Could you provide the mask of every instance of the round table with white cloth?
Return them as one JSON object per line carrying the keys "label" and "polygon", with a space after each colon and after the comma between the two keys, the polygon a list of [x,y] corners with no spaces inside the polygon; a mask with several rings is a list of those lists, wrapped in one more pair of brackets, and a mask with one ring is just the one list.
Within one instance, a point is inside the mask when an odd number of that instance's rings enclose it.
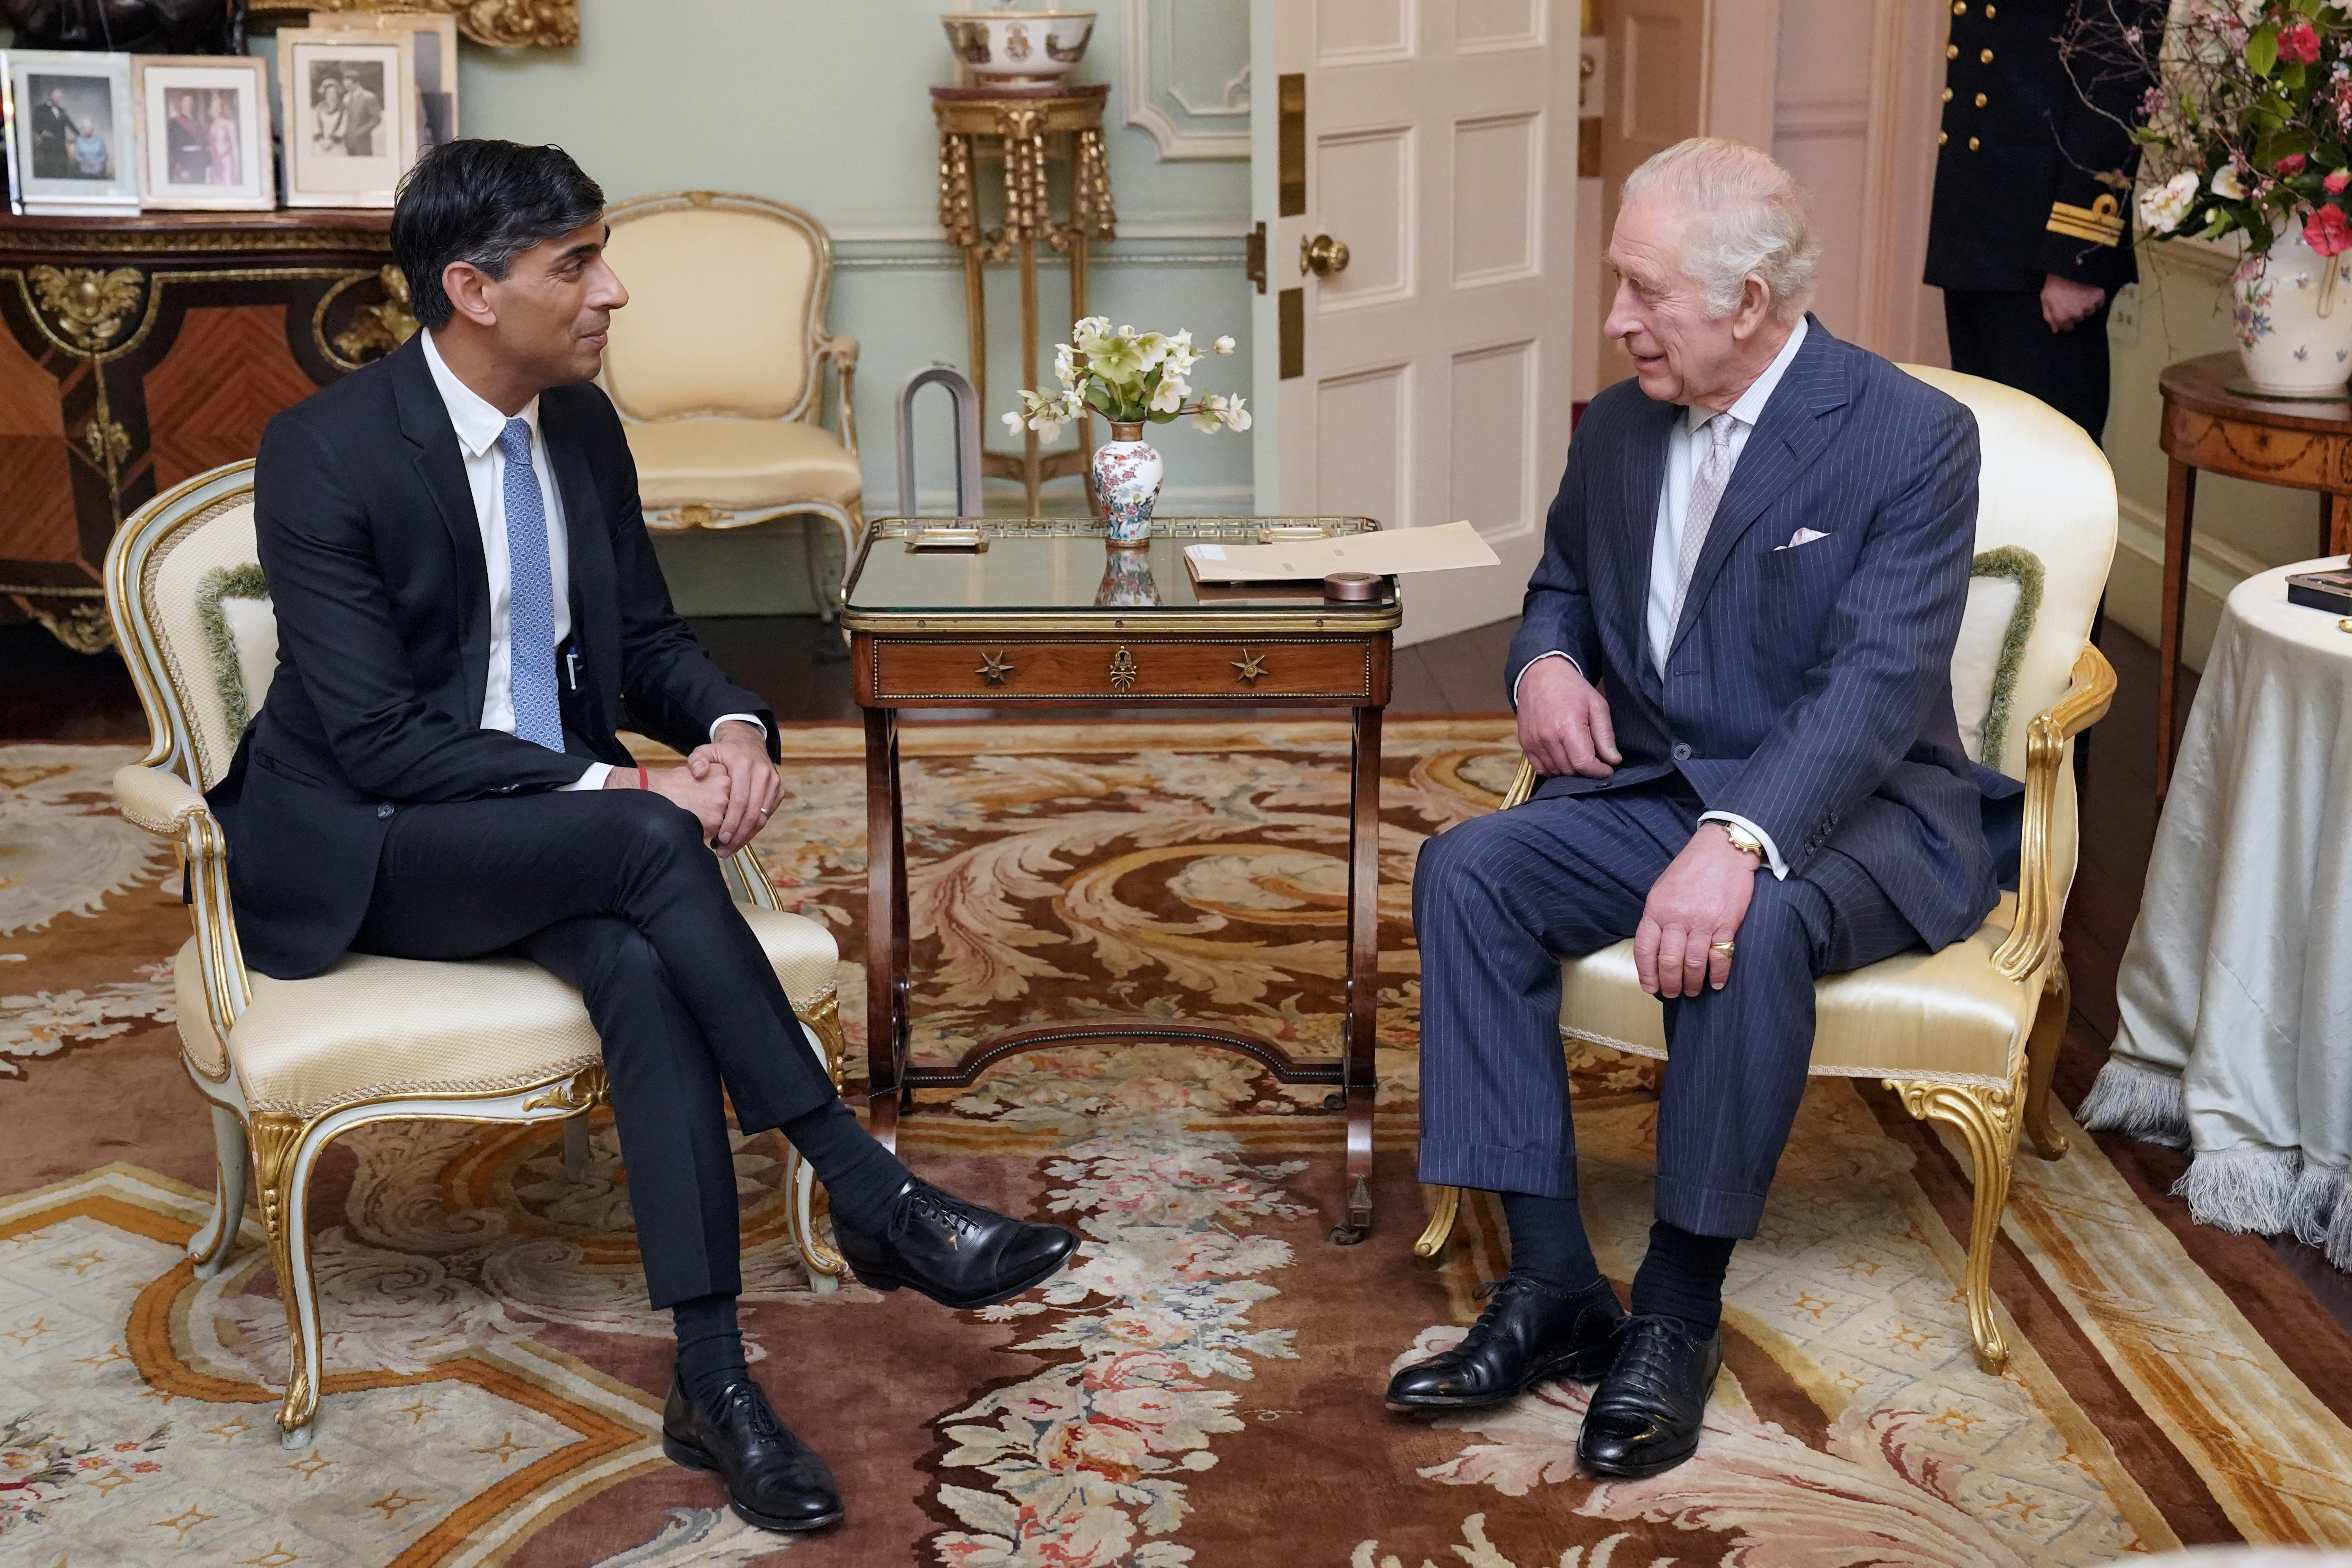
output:
{"label": "round table with white cloth", "polygon": [[2338,557],[2263,572],[2230,593],[2199,688],[2158,829],[2140,907],[2117,979],[2121,1024],[2109,1061],[2078,1114],[2084,1125],[2191,1149],[2194,1162],[2177,1187],[2200,1222],[2267,1236],[2289,1232],[2323,1249],[2338,1268],[2352,1268],[2352,638],[2335,614],[2289,603],[2286,575],[2347,564]]}

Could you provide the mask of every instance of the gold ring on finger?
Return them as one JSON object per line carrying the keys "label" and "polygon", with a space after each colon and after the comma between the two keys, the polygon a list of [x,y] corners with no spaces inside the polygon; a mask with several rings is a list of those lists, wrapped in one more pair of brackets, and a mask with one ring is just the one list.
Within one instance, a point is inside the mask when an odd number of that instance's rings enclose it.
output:
{"label": "gold ring on finger", "polygon": [[1710,943],[1711,948],[1715,952],[1728,956],[1734,952],[1736,944],[1733,941],[1719,941]]}

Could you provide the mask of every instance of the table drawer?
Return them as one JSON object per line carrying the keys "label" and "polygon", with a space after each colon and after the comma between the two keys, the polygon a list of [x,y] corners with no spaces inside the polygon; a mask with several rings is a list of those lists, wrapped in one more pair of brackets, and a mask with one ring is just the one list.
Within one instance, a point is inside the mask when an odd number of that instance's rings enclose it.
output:
{"label": "table drawer", "polygon": [[1213,699],[1242,701],[1313,699],[1347,703],[1385,703],[1388,681],[1383,637],[1163,641],[1105,638],[929,641],[866,638],[860,699],[875,704],[970,698],[986,702],[1079,699],[1139,701]]}

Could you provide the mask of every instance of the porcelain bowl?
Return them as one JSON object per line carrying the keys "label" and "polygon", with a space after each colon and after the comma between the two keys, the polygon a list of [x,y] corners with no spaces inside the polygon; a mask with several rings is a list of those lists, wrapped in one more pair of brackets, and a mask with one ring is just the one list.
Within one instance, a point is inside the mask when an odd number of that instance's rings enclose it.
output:
{"label": "porcelain bowl", "polygon": [[982,80],[992,83],[1040,84],[1055,82],[1083,58],[1097,16],[1092,12],[990,11],[945,13],[940,16],[952,51]]}

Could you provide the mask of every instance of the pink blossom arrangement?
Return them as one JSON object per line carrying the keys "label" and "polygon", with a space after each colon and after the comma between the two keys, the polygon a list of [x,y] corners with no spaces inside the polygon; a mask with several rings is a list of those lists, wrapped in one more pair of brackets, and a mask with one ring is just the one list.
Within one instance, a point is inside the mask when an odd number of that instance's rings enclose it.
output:
{"label": "pink blossom arrangement", "polygon": [[2329,258],[2352,247],[2347,184],[2352,184],[2352,6],[2334,0],[2189,0],[2160,35],[2130,28],[2124,37],[2130,60],[2114,62],[2144,70],[2162,85],[2148,89],[2135,138],[2147,149],[2137,206],[2143,226],[2156,237],[2247,235],[2251,250],[2264,253],[2281,234],[2299,229],[2313,251]]}

